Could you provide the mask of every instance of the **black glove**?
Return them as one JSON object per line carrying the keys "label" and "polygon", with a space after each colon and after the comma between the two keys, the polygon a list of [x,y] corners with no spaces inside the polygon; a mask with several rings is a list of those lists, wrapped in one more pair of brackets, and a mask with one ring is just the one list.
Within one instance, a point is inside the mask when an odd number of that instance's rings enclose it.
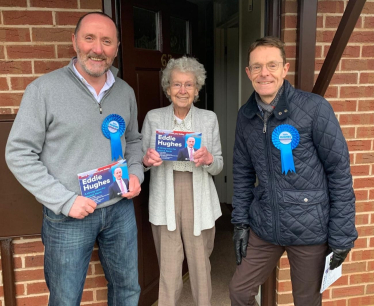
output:
{"label": "black glove", "polygon": [[235,251],[236,259],[236,264],[240,266],[242,259],[242,257],[246,257],[247,252],[247,248],[249,236],[249,226],[244,224],[240,225],[236,225],[234,228],[234,233],[233,238]]}
{"label": "black glove", "polygon": [[340,266],[344,261],[351,249],[332,249],[331,247],[331,251],[333,252],[332,260],[331,258],[330,265],[330,270],[332,270]]}

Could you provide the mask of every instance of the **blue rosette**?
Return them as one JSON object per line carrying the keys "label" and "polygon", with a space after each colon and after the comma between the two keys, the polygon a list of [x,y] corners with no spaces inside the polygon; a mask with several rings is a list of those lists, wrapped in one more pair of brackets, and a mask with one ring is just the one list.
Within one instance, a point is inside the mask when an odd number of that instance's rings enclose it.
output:
{"label": "blue rosette", "polygon": [[300,135],[296,128],[292,126],[287,124],[283,124],[275,128],[272,134],[272,141],[275,147],[281,151],[281,155],[282,173],[288,174],[288,171],[296,173],[295,168],[292,152],[292,150],[296,148],[299,143],[300,139]]}
{"label": "blue rosette", "polygon": [[112,156],[112,160],[115,160],[122,156],[123,159],[123,154],[121,140],[121,136],[124,134],[126,126],[124,119],[120,116],[116,114],[111,114],[105,118],[102,124],[102,132],[106,138],[110,139]]}

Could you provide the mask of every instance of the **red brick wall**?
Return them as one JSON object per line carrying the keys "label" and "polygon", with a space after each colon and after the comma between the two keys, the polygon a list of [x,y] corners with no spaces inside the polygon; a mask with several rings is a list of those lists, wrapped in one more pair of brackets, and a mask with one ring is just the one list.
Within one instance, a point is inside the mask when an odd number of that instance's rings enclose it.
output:
{"label": "red brick wall", "polygon": [[[9,114],[16,113],[20,103],[24,89],[30,82],[39,76],[53,70],[66,65],[74,54],[71,44],[71,36],[78,18],[89,11],[101,10],[101,0],[0,0],[0,114]],[[45,285],[43,267],[43,247],[40,237],[14,239],[13,245],[17,300],[17,306],[43,306],[48,304],[48,290]],[[82,305],[91,305],[100,306],[107,305],[106,298],[106,281],[99,261],[97,248],[93,253],[89,268],[82,301]],[[3,281],[0,272],[0,306],[5,306],[4,300]]]}
{"label": "red brick wall", "polygon": [[95,10],[101,10],[101,0],[0,0],[0,114],[7,114],[16,112],[20,103],[24,89],[31,81],[41,75],[66,65],[74,53],[71,44],[71,36],[78,18],[85,13]]}
{"label": "red brick wall", "polygon": [[[374,305],[374,0],[367,0],[361,15],[358,21],[325,96],[334,108],[349,146],[356,201],[356,224],[359,235],[354,247],[343,266],[343,276],[323,294],[323,306],[349,306]],[[348,1],[338,0],[318,0],[316,61],[315,72],[317,77]],[[287,45],[286,54],[291,64],[291,70],[288,78],[294,85],[295,75],[297,5],[297,0],[283,0],[282,29],[282,36]],[[278,292],[277,297],[278,305],[287,306],[293,305],[291,290],[289,263],[286,254],[281,259],[278,270],[277,288]]]}

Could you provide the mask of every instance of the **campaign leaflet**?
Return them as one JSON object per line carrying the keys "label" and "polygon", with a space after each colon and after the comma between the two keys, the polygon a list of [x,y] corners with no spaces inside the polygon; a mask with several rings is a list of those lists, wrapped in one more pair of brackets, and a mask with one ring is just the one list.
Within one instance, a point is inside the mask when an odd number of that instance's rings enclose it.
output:
{"label": "campaign leaflet", "polygon": [[116,175],[122,180],[122,186],[124,191],[128,191],[128,186],[129,178],[127,164],[127,160],[120,160],[113,163],[102,167],[78,174],[78,178],[80,186],[81,194],[83,196],[91,199],[98,204],[105,202],[115,197],[121,197],[121,190],[118,184],[114,175],[117,168],[122,169],[116,171]]}
{"label": "campaign leaflet", "polygon": [[326,256],[325,262],[325,266],[323,275],[321,285],[320,293],[322,293],[333,283],[342,276],[342,265],[341,265],[333,270],[330,270],[330,263],[332,259],[333,255],[332,251],[330,254]]}
{"label": "campaign leaflet", "polygon": [[167,161],[190,161],[190,155],[192,148],[192,153],[201,148],[201,141],[202,133],[198,132],[174,131],[170,130],[166,130],[156,129],[156,135],[155,150],[159,153],[162,160]]}

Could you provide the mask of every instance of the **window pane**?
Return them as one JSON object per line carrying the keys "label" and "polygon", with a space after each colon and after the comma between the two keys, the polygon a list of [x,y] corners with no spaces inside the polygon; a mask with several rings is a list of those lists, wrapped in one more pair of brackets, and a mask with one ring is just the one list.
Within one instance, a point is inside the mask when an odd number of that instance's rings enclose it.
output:
{"label": "window pane", "polygon": [[172,53],[183,54],[189,53],[188,36],[188,22],[182,19],[171,17],[171,22],[170,43],[171,51]]}
{"label": "window pane", "polygon": [[158,30],[157,13],[152,11],[147,10],[135,7],[134,8],[134,36],[135,48],[138,48],[154,50],[158,50]]}

